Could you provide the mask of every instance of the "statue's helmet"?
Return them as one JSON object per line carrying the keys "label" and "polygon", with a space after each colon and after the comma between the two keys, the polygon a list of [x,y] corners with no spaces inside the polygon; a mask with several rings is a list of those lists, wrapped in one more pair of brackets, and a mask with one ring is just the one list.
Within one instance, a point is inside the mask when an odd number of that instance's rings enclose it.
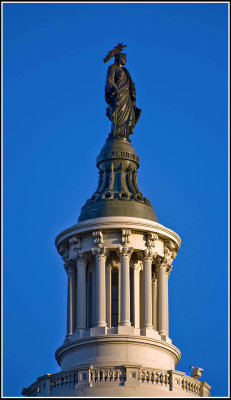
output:
{"label": "statue's helmet", "polygon": [[124,61],[126,64],[126,53],[123,53],[119,51],[118,50],[115,54],[115,63],[117,63],[121,61]]}
{"label": "statue's helmet", "polygon": [[124,63],[126,63],[126,54],[124,53],[122,53],[122,49],[128,46],[121,44],[123,43],[118,43],[118,45],[114,47],[111,51],[109,51],[107,55],[104,59],[104,63],[105,63],[110,60],[114,55],[115,59],[115,62],[118,62],[118,60],[123,59]]}

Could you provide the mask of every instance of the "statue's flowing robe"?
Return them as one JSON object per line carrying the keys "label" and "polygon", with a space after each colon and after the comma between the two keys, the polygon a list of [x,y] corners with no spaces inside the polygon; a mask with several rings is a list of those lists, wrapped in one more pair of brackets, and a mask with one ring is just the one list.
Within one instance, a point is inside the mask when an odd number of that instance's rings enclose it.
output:
{"label": "statue's flowing robe", "polygon": [[[135,103],[136,97],[135,86],[133,82],[127,69],[123,67],[119,69],[113,63],[108,69],[105,90],[105,100],[110,106],[107,112],[109,118],[113,123],[117,130],[120,127],[130,127],[134,128],[137,122],[140,115],[141,110],[136,107]],[[118,90],[116,95],[115,89],[115,85]]]}

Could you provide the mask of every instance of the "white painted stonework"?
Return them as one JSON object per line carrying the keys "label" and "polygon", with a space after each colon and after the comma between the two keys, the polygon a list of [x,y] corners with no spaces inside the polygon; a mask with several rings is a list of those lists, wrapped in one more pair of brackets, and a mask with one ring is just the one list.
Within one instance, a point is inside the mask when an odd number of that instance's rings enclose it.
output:
{"label": "white painted stonework", "polygon": [[181,355],[180,351],[173,345],[169,335],[168,310],[168,281],[173,261],[177,254],[181,243],[179,236],[171,230],[155,222],[145,219],[129,217],[102,217],[81,222],[62,232],[56,239],[56,246],[64,261],[68,282],[67,305],[67,334],[63,344],[56,350],[56,358],[62,370],[56,374],[42,376],[22,393],[28,396],[74,396],[159,397],[205,397],[210,395],[209,385],[185,374],[175,370]]}

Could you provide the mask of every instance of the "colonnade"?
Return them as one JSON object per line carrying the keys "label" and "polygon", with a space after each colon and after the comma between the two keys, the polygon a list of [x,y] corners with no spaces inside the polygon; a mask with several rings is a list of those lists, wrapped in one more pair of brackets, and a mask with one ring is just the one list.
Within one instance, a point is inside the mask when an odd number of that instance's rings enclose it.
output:
{"label": "colonnade", "polygon": [[[133,253],[133,248],[126,246],[118,246],[117,253],[120,259],[118,274],[119,295],[118,326],[131,326],[131,312],[130,307],[132,304],[133,318],[132,324],[134,328],[158,331],[161,336],[168,335],[168,277],[171,268],[165,257],[154,256],[151,250],[147,248],[146,250],[138,253],[140,261],[131,265],[131,257]],[[70,335],[76,331],[87,331],[87,267],[90,256],[93,255],[95,263],[95,295],[93,300],[95,303],[95,322],[94,327],[106,327],[111,328],[111,310],[112,298],[111,287],[112,277],[111,279],[112,268],[109,264],[106,269],[106,261],[110,253],[108,249],[99,246],[91,250],[91,255],[78,250],[77,257],[66,260],[65,267],[68,277],[67,320],[67,335]],[[132,294],[130,286],[131,279],[130,272],[131,266],[133,269]],[[142,291],[140,285],[140,275],[142,269]],[[142,310],[140,310],[140,302],[142,302]],[[140,291],[142,295],[140,298]]]}

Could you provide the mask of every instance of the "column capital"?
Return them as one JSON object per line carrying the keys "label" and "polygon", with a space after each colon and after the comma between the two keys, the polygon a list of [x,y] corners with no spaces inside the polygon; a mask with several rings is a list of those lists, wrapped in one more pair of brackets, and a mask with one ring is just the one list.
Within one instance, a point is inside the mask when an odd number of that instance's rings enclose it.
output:
{"label": "column capital", "polygon": [[80,262],[86,263],[88,259],[87,255],[85,255],[87,254],[81,251],[78,251],[77,254],[76,259],[77,263],[81,263]]}
{"label": "column capital", "polygon": [[131,256],[133,252],[133,248],[132,247],[120,246],[119,246],[117,250],[117,254],[120,256],[127,257],[130,261]]}
{"label": "column capital", "polygon": [[166,259],[166,257],[157,257],[155,260],[155,272],[158,273],[158,270],[162,268],[163,269],[164,269],[167,276],[168,278],[172,269],[172,266],[169,260]]}
{"label": "column capital", "polygon": [[150,247],[148,247],[143,251],[142,255],[142,259],[143,261],[147,261],[151,262],[156,258],[157,254],[152,251],[154,250]]}
{"label": "column capital", "polygon": [[68,275],[72,273],[75,270],[76,266],[76,259],[72,258],[68,260],[67,260],[64,265],[64,267]]}
{"label": "column capital", "polygon": [[157,273],[159,271],[157,270],[164,269],[165,271],[166,272],[168,265],[165,259],[165,257],[161,256],[157,256],[155,259],[155,268]]}
{"label": "column capital", "polygon": [[107,256],[108,257],[110,253],[105,247],[100,247],[91,249],[92,251],[92,253],[95,257],[100,259],[103,258],[106,260]]}

